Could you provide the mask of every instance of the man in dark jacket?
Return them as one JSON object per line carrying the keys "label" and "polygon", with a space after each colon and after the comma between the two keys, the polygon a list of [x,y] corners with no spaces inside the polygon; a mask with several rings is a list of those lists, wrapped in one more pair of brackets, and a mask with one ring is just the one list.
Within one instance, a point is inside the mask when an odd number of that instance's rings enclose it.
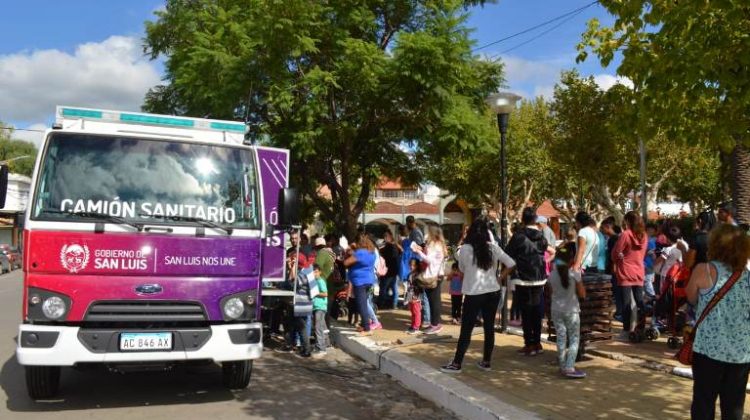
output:
{"label": "man in dark jacket", "polygon": [[536,225],[537,217],[534,208],[524,208],[522,215],[522,222],[524,227],[517,230],[511,238],[506,250],[507,254],[516,261],[516,269],[514,277],[516,288],[515,298],[519,300],[522,310],[522,322],[524,337],[524,347],[518,352],[528,356],[533,356],[542,353],[541,338],[541,332],[543,312],[543,289],[546,282],[545,252],[552,249]]}

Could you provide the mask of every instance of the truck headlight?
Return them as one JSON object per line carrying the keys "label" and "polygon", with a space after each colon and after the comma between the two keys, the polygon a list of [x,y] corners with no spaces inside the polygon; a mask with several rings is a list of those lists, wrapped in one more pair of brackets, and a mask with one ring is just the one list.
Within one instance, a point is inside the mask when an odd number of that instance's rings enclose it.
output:
{"label": "truck headlight", "polygon": [[57,296],[51,296],[45,300],[42,306],[42,311],[45,316],[50,319],[56,320],[62,317],[66,312],[67,308],[65,303],[63,299]]}
{"label": "truck headlight", "polygon": [[228,318],[235,319],[239,319],[243,314],[245,310],[245,307],[242,301],[238,297],[234,297],[227,300],[224,304],[223,309],[224,313]]}

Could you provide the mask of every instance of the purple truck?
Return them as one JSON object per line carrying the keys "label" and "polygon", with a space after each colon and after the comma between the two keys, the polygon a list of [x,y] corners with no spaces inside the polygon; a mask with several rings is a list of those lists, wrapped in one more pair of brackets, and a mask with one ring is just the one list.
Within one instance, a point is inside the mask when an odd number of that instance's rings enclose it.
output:
{"label": "purple truck", "polygon": [[[28,393],[33,398],[48,398],[57,394],[61,368],[98,363],[115,370],[142,366],[168,369],[178,363],[202,361],[221,364],[224,384],[230,388],[245,388],[250,382],[253,360],[262,356],[263,330],[260,321],[262,285],[283,281],[285,274],[283,225],[292,225],[296,210],[293,191],[288,189],[289,151],[245,144],[245,124],[235,122],[58,106],[56,125],[47,132],[34,169],[29,209],[24,223],[24,275],[23,318],[18,334],[17,359],[25,368]],[[268,294],[289,296],[294,294],[276,289]]]}

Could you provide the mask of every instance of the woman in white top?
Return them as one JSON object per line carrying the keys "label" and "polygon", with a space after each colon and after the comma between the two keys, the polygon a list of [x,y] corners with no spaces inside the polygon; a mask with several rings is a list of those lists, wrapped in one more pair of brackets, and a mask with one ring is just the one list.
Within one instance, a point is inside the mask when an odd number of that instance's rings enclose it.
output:
{"label": "woman in white top", "polygon": [[[442,367],[441,371],[447,373],[460,373],[463,359],[471,340],[471,335],[478,315],[481,311],[484,329],[484,345],[483,360],[476,364],[481,370],[489,370],[494,343],[494,320],[501,296],[501,288],[500,279],[504,279],[515,267],[515,261],[506,254],[498,245],[491,243],[486,218],[479,218],[472,224],[457,257],[459,269],[463,274],[462,292],[465,296],[464,300],[460,335],[453,361]],[[502,271],[498,271],[500,264],[504,265]]]}
{"label": "woman in white top", "polygon": [[578,230],[577,245],[577,253],[572,267],[570,268],[574,271],[582,272],[587,270],[596,272],[597,266],[597,261],[599,253],[599,237],[596,231],[596,222],[588,213],[581,211],[576,214],[575,219]]}
{"label": "woman in white top", "polygon": [[441,319],[441,288],[444,275],[444,265],[446,256],[448,255],[447,248],[441,229],[435,226],[430,226],[428,232],[429,234],[424,251],[416,247],[416,253],[428,264],[423,274],[424,278],[436,278],[436,287],[429,289],[425,289],[425,295],[428,301],[430,326],[425,332],[427,334],[436,334],[442,330]]}

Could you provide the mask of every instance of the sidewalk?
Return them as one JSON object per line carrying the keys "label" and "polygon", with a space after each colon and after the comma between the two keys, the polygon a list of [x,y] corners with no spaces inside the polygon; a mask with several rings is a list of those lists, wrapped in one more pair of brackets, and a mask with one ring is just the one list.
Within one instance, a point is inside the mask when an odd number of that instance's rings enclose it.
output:
{"label": "sidewalk", "polygon": [[[589,357],[577,366],[588,373],[587,379],[575,381],[560,378],[556,364],[555,345],[544,344],[545,353],[535,357],[518,356],[515,351],[522,346],[522,337],[496,333],[491,372],[483,372],[474,365],[481,357],[483,337],[480,328],[475,328],[471,346],[466,356],[462,373],[455,375],[441,374],[437,369],[453,357],[459,330],[458,326],[444,324],[444,330],[436,336],[409,336],[405,332],[410,313],[404,310],[378,312],[385,329],[375,331],[372,337],[356,338],[348,324],[340,323],[333,328],[339,345],[374,365],[424,396],[465,418],[540,418],[571,419],[590,418],[655,419],[688,417],[692,394],[692,381],[665,372],[664,368],[655,370],[643,368],[645,359],[670,368],[679,364],[671,359],[674,350],[668,349],[665,340],[635,344],[620,342],[600,343],[592,347],[594,353],[609,357]],[[443,314],[449,314],[449,297],[443,295]],[[746,407],[745,416],[750,419],[750,409]],[[432,386],[429,392],[424,388]]]}

